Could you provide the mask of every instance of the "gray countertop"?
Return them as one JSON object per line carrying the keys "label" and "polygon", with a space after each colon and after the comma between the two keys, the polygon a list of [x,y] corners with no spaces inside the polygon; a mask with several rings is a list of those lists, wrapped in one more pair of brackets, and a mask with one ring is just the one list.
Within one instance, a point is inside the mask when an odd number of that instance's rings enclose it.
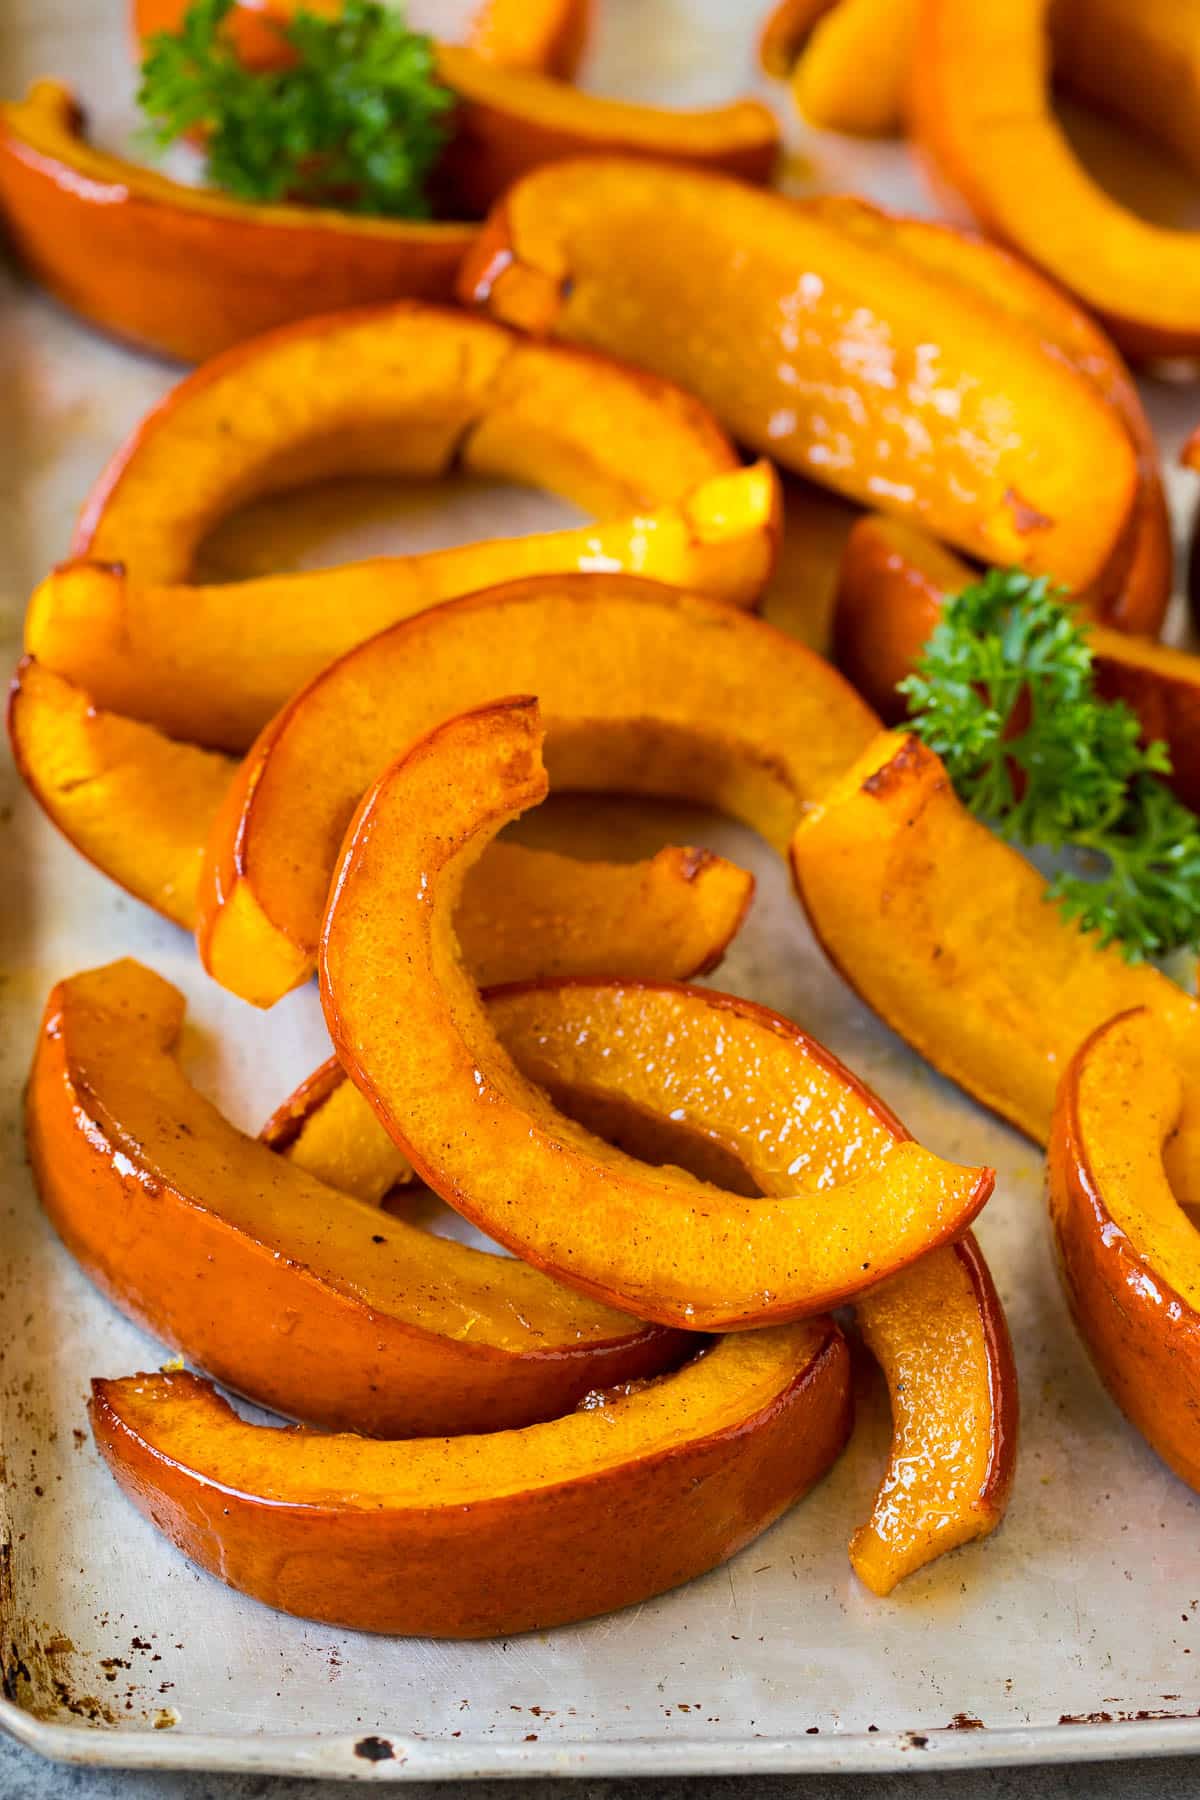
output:
{"label": "gray countertop", "polygon": [[[831,1776],[551,1782],[522,1780],[402,1784],[389,1789],[406,1800],[512,1800],[534,1789],[545,1790],[543,1800],[613,1800],[831,1800],[987,1800],[1133,1800],[1185,1800],[1200,1793],[1200,1759],[1165,1758],[1143,1761],[925,1775]],[[327,1800],[337,1784],[269,1776],[215,1776],[202,1773],[125,1772],[68,1767],[43,1761],[0,1734],[0,1800]]]}

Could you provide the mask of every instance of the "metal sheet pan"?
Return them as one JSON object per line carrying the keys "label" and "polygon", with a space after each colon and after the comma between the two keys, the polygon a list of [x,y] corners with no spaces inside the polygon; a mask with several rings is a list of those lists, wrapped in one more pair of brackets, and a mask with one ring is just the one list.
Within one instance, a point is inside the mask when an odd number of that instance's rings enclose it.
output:
{"label": "metal sheet pan", "polygon": [[[184,1563],[119,1497],[84,1434],[87,1378],[155,1365],[165,1354],[93,1293],[39,1216],[23,1160],[18,1101],[40,1006],[55,977],[122,953],[138,954],[189,995],[188,1067],[240,1124],[252,1129],[325,1050],[315,993],[300,993],[263,1018],[204,981],[187,940],[119,894],[54,835],[7,770],[3,814],[0,1244],[0,1627],[6,1682],[0,1723],[46,1755],[99,1764],[267,1770],[388,1780],[427,1776],[868,1770],[1200,1751],[1200,1503],[1155,1460],[1102,1394],[1066,1321],[1048,1253],[1038,1154],[935,1076],[850,996],[814,949],[781,867],[748,835],[714,819],[668,808],[556,804],[533,834],[594,854],[637,854],[669,838],[707,842],[756,868],[760,898],[718,981],[797,1017],[874,1082],[920,1135],[944,1153],[994,1162],[1000,1181],[980,1233],[1010,1312],[1022,1380],[1025,1437],[1010,1520],[993,1541],[950,1557],[880,1601],[858,1586],[845,1559],[846,1535],[867,1508],[888,1439],[882,1394],[867,1384],[857,1440],[821,1489],[732,1564],[678,1593],[577,1629],[469,1646],[371,1639],[287,1620],[235,1595]],[[12,650],[28,588],[65,549],[73,511],[110,450],[174,374],[97,338],[35,294],[11,284],[3,291],[0,581]],[[525,492],[466,486],[435,492],[372,491],[300,508],[277,503],[223,537],[225,566],[248,565],[270,534],[271,556],[304,559],[542,527],[563,510]],[[752,9],[721,0],[608,0],[591,80],[610,91],[694,101],[718,98],[751,80]],[[9,0],[2,57],[6,92],[45,70],[76,80],[110,139],[127,123],[130,88],[120,11],[106,0]],[[898,151],[822,145],[822,179],[912,204],[920,189]],[[1191,420],[1194,390],[1159,387],[1149,397],[1169,454]]]}

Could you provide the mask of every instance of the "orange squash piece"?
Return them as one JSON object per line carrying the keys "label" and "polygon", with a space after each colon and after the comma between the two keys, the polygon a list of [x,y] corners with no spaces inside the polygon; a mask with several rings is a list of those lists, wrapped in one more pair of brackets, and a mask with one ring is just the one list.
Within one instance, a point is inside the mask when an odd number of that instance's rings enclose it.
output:
{"label": "orange squash piece", "polygon": [[573,157],[617,155],[718,172],[753,184],[768,182],[780,153],[780,130],[772,112],[758,100],[745,99],[717,107],[689,110],[640,105],[587,93],[542,73],[504,67],[458,46],[440,45],[437,58],[439,77],[456,95],[455,129],[441,167],[454,212],[479,218],[518,179],[532,169]]}
{"label": "orange squash piece", "polygon": [[[610,1127],[603,1134],[655,1162],[678,1161],[712,1180],[729,1179],[718,1158],[741,1175],[746,1192],[790,1192],[800,1174],[816,1188],[867,1163],[901,1127],[869,1093],[849,1091],[837,1109],[800,1108],[796,1097],[810,1086],[812,1045],[788,1020],[724,995],[623,983],[570,983],[498,991],[487,997],[488,1018],[514,1060],[577,1120]],[[1016,1375],[1004,1312],[983,1258],[971,1235],[932,1253],[855,1301],[859,1326],[888,1379],[895,1421],[893,1449],[871,1516],[851,1540],[851,1561],[863,1581],[879,1594],[942,1553],[992,1531],[1004,1515],[1015,1466],[1018,1405]],[[409,1165],[335,1059],[316,1071],[264,1131],[267,1141],[325,1178],[377,1199]],[[762,1076],[737,1105],[713,1104],[713,1089],[724,1085],[725,1056],[707,1061],[714,1010],[747,1054],[734,1058],[735,1074],[749,1064],[758,1038]],[[686,1137],[686,1148],[655,1137],[665,1127]],[[858,1141],[858,1150],[846,1164],[837,1147]]]}
{"label": "orange squash piece", "polygon": [[1162,1459],[1190,1486],[1200,1491],[1200,1243],[1195,1226],[1181,1210],[1164,1162],[1164,1149],[1187,1107],[1180,1065],[1153,1012],[1135,1009],[1102,1025],[1083,1043],[1063,1078],[1055,1110],[1048,1162],[1048,1194],[1063,1283],[1074,1322],[1109,1393]]}
{"label": "orange squash piece", "polygon": [[793,98],[801,115],[818,128],[871,137],[894,135],[901,127],[916,21],[916,0],[780,0],[766,23],[760,45],[760,58],[767,73],[790,81]]}
{"label": "orange squash piece", "polygon": [[453,468],[546,487],[600,516],[613,516],[685,502],[701,483],[739,467],[732,445],[703,406],[664,381],[564,347],[530,345],[502,327],[449,310],[403,303],[305,320],[231,349],[178,384],[129,436],[85,502],[72,547],[74,555],[121,564],[131,582],[148,585],[187,581],[200,542],[226,514],[250,500],[330,477],[370,473],[431,480]]}
{"label": "orange squash piece", "polygon": [[[846,544],[835,611],[835,655],[839,666],[886,721],[900,723],[906,709],[895,685],[910,673],[938,620],[944,596],[958,592],[976,578],[971,569],[915,528],[879,515],[866,515],[856,523]],[[1200,657],[1091,623],[1089,627],[1097,689],[1107,699],[1124,701],[1141,719],[1145,739],[1163,738],[1172,754],[1173,774],[1169,783],[1186,804],[1200,811]]]}
{"label": "orange squash piece", "polygon": [[[94,1383],[90,1417],[97,1444],[127,1496],[194,1561],[234,1587],[282,1610],[354,1629],[431,1637],[487,1637],[545,1628],[613,1610],[661,1593],[728,1559],[802,1496],[828,1469],[844,1445],[850,1418],[848,1355],[837,1326],[825,1320],[728,1338],[671,1376],[596,1398],[570,1415],[520,1431],[398,1444],[249,1425],[206,1384],[187,1374],[146,1375]],[[619,1554],[597,1553],[605,1543],[619,1546]]]}
{"label": "orange squash piece", "polygon": [[[370,789],[349,829],[321,939],[322,1000],[336,1052],[422,1178],[468,1218],[523,1258],[587,1292],[667,1324],[703,1330],[728,1330],[820,1313],[962,1233],[991,1192],[991,1171],[949,1164],[881,1127],[866,1166],[847,1173],[843,1140],[836,1165],[842,1176],[832,1188],[800,1180],[774,1201],[746,1199],[675,1171],[654,1172],[568,1120],[504,1053],[463,964],[451,922],[465,870],[500,828],[547,792],[537,702],[512,699],[448,721],[419,742]],[[761,1119],[762,1033],[735,1081],[734,1002],[712,1009],[706,1060],[720,1064],[720,1090]],[[811,1064],[821,1106],[836,1110],[852,1078],[812,1047]],[[399,1016],[410,1024],[403,1043],[386,1022]],[[704,1023],[687,1019],[693,1044]]]}
{"label": "orange squash piece", "polygon": [[531,574],[594,570],[625,571],[742,606],[754,605],[772,571],[780,534],[780,484],[770,463],[709,477],[681,499],[653,511],[570,530],[473,544],[414,556],[389,556],[311,573],[282,574],[208,586],[135,582],[114,564],[75,559],[54,570],[32,595],[25,622],[25,648],[44,667],[85,688],[96,703],[180,737],[225,750],[244,751],[275,712],[335,658],[380,630],[442,601]]}
{"label": "orange squash piece", "polygon": [[185,1011],[181,994],[142,965],[126,960],[59,982],[48,999],[27,1092],[26,1131],[38,1191],[51,1222],[88,1275],[123,1311],[217,1377],[265,1406],[320,1424],[391,1437],[501,1429],[557,1416],[593,1388],[649,1375],[679,1360],[687,1341],[572,1294],[521,1264],[442,1239],[334,1190],[231,1126],[187,1081],[172,1054]]}
{"label": "orange squash piece", "polygon": [[608,790],[705,801],[745,819],[782,851],[800,814],[871,737],[876,719],[831,666],[776,629],[726,606],[623,576],[536,577],[432,609],[382,633],[331,666],[268,725],[243,763],[212,824],[200,896],[197,935],[205,965],[219,982],[259,1005],[272,1004],[313,969],[322,915],[344,832],[362,794],[385,765],[440,720],[509,689],[540,693],[550,721],[550,754],[556,785],[580,791]]}
{"label": "orange squash piece", "polygon": [[801,823],[791,845],[793,873],[811,924],[832,962],[868,1005],[937,1068],[1036,1141],[1047,1141],[1057,1084],[1079,1045],[1102,1022],[1131,1007],[1146,1006],[1184,1071],[1188,1099],[1166,1156],[1176,1190],[1182,1201],[1200,1201],[1200,1080],[1200,1005],[1154,968],[1127,964],[1116,948],[1100,949],[1095,938],[1077,930],[1045,896],[1045,881],[1035,868],[960,805],[941,761],[915,737],[883,733]]}
{"label": "orange squash piece", "polygon": [[873,1592],[886,1596],[901,1580],[944,1553],[992,1532],[1004,1517],[1014,1476],[1018,1413],[1016,1368],[1003,1309],[985,1261],[970,1233],[958,1243],[933,1253],[855,1302],[862,1338],[883,1369],[891,1397],[894,1436],[889,1463],[868,1520],[852,1536],[849,1557],[857,1575]]}
{"label": "orange squash piece", "polygon": [[569,81],[575,76],[587,42],[593,9],[591,0],[483,0],[468,30],[467,44],[478,55],[509,68],[534,70]]}
{"label": "orange squash piece", "polygon": [[[1001,7],[964,7],[955,0],[921,0],[910,94],[912,131],[937,177],[960,195],[982,225],[1056,278],[1102,318],[1124,349],[1138,355],[1188,355],[1200,347],[1200,234],[1157,226],[1131,212],[1106,192],[1081,165],[1052,111],[1049,0],[1013,0]],[[1158,80],[1131,107],[1149,116],[1176,117],[1195,108],[1198,88],[1193,24],[1184,9],[1174,9],[1179,36],[1191,46],[1182,109]],[[1095,49],[1111,63],[1106,86],[1134,92],[1139,76],[1102,28],[1095,33]],[[1155,5],[1154,16],[1163,17],[1169,9]]]}
{"label": "orange squash piece", "polygon": [[[469,877],[456,926],[472,963],[486,981],[546,973],[614,974],[642,968],[655,975],[681,977],[715,968],[744,917],[753,889],[753,877],[705,851],[669,847],[647,862],[627,864],[590,863],[518,846],[495,845]],[[156,729],[98,708],[85,693],[26,658],[17,672],[9,706],[9,728],[15,759],[35,798],[76,849],[130,893],[188,930],[196,925],[196,889],[207,835],[236,768],[224,757],[165,738]]]}
{"label": "orange squash piece", "polygon": [[985,560],[1049,570],[1074,587],[1087,586],[1106,567],[1126,527],[1137,485],[1133,448],[1122,420],[1035,330],[967,284],[952,284],[881,241],[872,243],[845,229],[827,209],[692,171],[598,158],[542,168],[514,184],[462,266],[460,293],[511,324],[615,354],[676,380],[703,398],[734,435],[791,468],[870,505],[883,504]]}
{"label": "orange squash piece", "polygon": [[198,362],[242,340],[305,315],[406,297],[445,301],[452,296],[456,271],[477,227],[462,223],[388,220],[304,207],[245,203],[213,190],[190,187],[89,145],[83,134],[83,112],[69,89],[54,81],[39,81],[22,102],[0,106],[0,206],[15,255],[54,296],[100,329],[176,360]]}
{"label": "orange squash piece", "polygon": [[889,214],[853,196],[831,196],[815,202],[841,230],[855,233],[869,243],[882,242],[944,283],[961,282],[1031,329],[1070,362],[1122,419],[1136,450],[1139,467],[1138,491],[1126,528],[1108,563],[1086,590],[1087,605],[1101,621],[1123,631],[1157,635],[1173,589],[1173,544],[1157,445],[1133,377],[1112,342],[1091,317],[1064,292],[1018,258],[979,237],[935,221]]}

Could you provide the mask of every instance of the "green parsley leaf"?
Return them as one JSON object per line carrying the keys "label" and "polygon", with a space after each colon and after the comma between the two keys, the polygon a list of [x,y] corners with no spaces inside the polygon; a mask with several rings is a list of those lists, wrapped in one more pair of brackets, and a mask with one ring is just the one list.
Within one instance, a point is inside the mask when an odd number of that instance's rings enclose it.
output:
{"label": "green parsley leaf", "polygon": [[193,0],[178,33],[156,33],[146,49],[138,101],[150,121],[149,140],[160,148],[197,129],[203,132],[209,179],[239,199],[255,202],[299,201],[367,213],[422,219],[430,213],[425,183],[447,137],[453,96],[437,81],[432,40],[407,28],[403,13],[370,0],[349,0],[335,18],[300,8],[279,32],[295,52],[294,67],[248,70],[240,61],[226,24],[234,0]]}
{"label": "green parsley leaf", "polygon": [[899,686],[909,701],[912,728],[939,754],[962,801],[1010,841],[1066,854],[1069,866],[1052,881],[1049,894],[1083,930],[1097,932],[1103,944],[1116,942],[1133,963],[1200,943],[1200,820],[1157,778],[1170,773],[1170,754],[1162,741],[1142,745],[1138,717],[1124,704],[1097,697],[1087,626],[1049,581],[1014,571],[994,571],[947,602],[916,671]]}

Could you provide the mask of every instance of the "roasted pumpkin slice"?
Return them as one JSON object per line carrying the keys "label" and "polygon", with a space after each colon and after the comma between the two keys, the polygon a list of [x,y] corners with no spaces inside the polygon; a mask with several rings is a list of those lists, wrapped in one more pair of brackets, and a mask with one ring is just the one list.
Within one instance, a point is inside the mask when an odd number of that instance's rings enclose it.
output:
{"label": "roasted pumpkin slice", "polygon": [[390,556],[310,573],[282,574],[214,585],[139,583],[117,565],[78,559],[60,566],[35,590],[26,616],[25,647],[43,666],[81,685],[99,705],[210,747],[243,752],[274,713],[336,657],[387,626],[437,603],[526,575],[594,570],[623,571],[743,606],[753,606],[772,573],[780,531],[780,490],[772,465],[762,462],[706,479],[681,500],[653,511],[570,530],[474,544],[415,556]]}
{"label": "roasted pumpkin slice", "polygon": [[960,805],[940,759],[915,737],[883,733],[803,822],[792,843],[792,863],[798,889],[814,931],[836,967],[869,1005],[933,1065],[1038,1142],[1047,1141],[1057,1084],[1079,1046],[1098,1025],[1128,1007],[1146,1006],[1185,1073],[1185,1104],[1166,1158],[1180,1200],[1200,1203],[1200,1082],[1200,1005],[1153,967],[1129,965],[1115,947],[1101,949],[1095,937],[1079,931],[1045,895],[1046,882],[1035,868]]}
{"label": "roasted pumpkin slice", "polygon": [[1089,586],[1107,566],[1126,532],[1138,484],[1136,456],[1124,419],[1040,331],[978,289],[899,252],[883,233],[873,241],[847,228],[822,200],[808,203],[696,172],[614,158],[546,166],[513,185],[464,263],[459,286],[464,298],[523,328],[620,356],[694,390],[733,434],[786,466],[868,504],[885,506],[984,560],[1050,572],[1074,588]]}
{"label": "roasted pumpkin slice", "polygon": [[518,1431],[387,1444],[349,1436],[278,1430],[244,1423],[208,1384],[186,1374],[145,1375],[94,1383],[90,1417],[97,1444],[127,1496],[193,1560],[232,1586],[285,1611],[355,1629],[432,1637],[487,1637],[545,1628],[603,1613],[651,1597],[716,1566],[758,1535],[823,1475],[843,1447],[850,1421],[848,1356],[833,1322],[819,1320],[726,1339],[670,1376],[595,1396],[572,1414]]}
{"label": "roasted pumpkin slice", "polygon": [[[567,982],[496,990],[487,997],[488,1020],[517,1066],[573,1115],[650,1161],[681,1161],[696,1174],[725,1183],[740,1174],[740,1191],[773,1194],[825,1187],[874,1164],[904,1130],[875,1097],[845,1074],[845,1096],[831,1104],[821,1074],[837,1073],[837,1064],[790,1022],[754,1004],[705,991],[639,984]],[[854,1302],[864,1337],[888,1377],[895,1423],[891,1456],[870,1519],[852,1539],[851,1560],[863,1581],[880,1595],[942,1553],[990,1532],[1003,1518],[1016,1462],[1017,1378],[1004,1313],[980,1250],[971,1236],[931,1253]],[[334,1060],[317,1071],[278,1113],[263,1134],[269,1142],[325,1178],[375,1199],[410,1167],[364,1098]],[[731,1093],[730,1071],[748,1083]]]}
{"label": "roasted pumpkin slice", "polygon": [[1187,1101],[1181,1065],[1153,1012],[1142,1009],[1121,1014],[1096,1030],[1078,1050],[1060,1085],[1050,1142],[1048,1193],[1063,1283],[1074,1321],[1110,1394],[1158,1454],[1190,1486],[1200,1491],[1200,1235],[1180,1207],[1164,1161],[1164,1148],[1184,1117]]}
{"label": "roasted pumpkin slice", "polygon": [[739,466],[733,447],[702,404],[670,385],[610,361],[556,347],[527,344],[502,327],[446,309],[401,303],[304,320],[235,347],[183,380],[136,428],[86,500],[73,543],[74,554],[121,565],[131,582],[154,585],[187,581],[200,543],[222,518],[251,499],[324,479],[367,473],[429,479],[457,468],[546,487],[598,515],[621,515],[685,502],[701,482]]}
{"label": "roasted pumpkin slice", "polygon": [[136,962],[126,960],[59,982],[48,999],[27,1095],[27,1137],[39,1194],[57,1231],[92,1280],[126,1313],[224,1382],[264,1405],[317,1424],[393,1437],[501,1429],[559,1415],[593,1388],[641,1377],[678,1361],[687,1346],[678,1335],[645,1325],[570,1292],[522,1264],[442,1239],[327,1186],[228,1123],[186,1080],[172,1053],[184,1017],[179,991]]}
{"label": "roasted pumpkin slice", "polygon": [[[715,968],[744,917],[753,892],[753,878],[723,859],[693,848],[668,848],[646,861],[630,864],[590,863],[514,845],[494,845],[468,879],[456,927],[472,963],[486,982],[542,974],[642,972],[680,978]],[[189,930],[196,924],[196,889],[205,840],[236,767],[222,756],[167,739],[154,728],[95,707],[89,695],[27,658],[18,669],[10,700],[9,727],[15,756],[26,782],[48,816],[81,853],[138,899]]]}
{"label": "roasted pumpkin slice", "polygon": [[271,1004],[312,970],[322,915],[342,836],[361,795],[382,768],[417,737],[451,714],[509,689],[540,692],[550,721],[550,756],[556,784],[566,789],[619,791],[707,801],[748,821],[783,851],[797,818],[874,733],[875,718],[831,666],[778,630],[726,606],[626,577],[593,575],[530,579],[427,611],[377,636],[332,666],[270,723],[246,758],[211,830],[198,935],[206,967],[222,983],[257,1004]]}
{"label": "roasted pumpkin slice", "polygon": [[[944,597],[959,592],[977,578],[972,569],[912,525],[868,513],[852,527],[843,556],[834,615],[834,642],[837,665],[888,722],[901,722],[905,705],[895,687],[913,668],[938,620]],[[1171,785],[1185,804],[1200,810],[1200,656],[1092,623],[1089,628],[1097,691],[1106,699],[1124,701],[1140,718],[1145,739],[1164,739],[1171,753]]]}
{"label": "roasted pumpkin slice", "polygon": [[[449,721],[413,746],[369,791],[351,824],[322,934],[321,994],[335,1050],[420,1175],[453,1206],[514,1252],[582,1290],[663,1323],[708,1331],[814,1315],[882,1279],[964,1231],[991,1191],[991,1171],[948,1164],[907,1139],[882,1144],[878,1160],[826,1189],[801,1182],[773,1200],[750,1200],[672,1170],[655,1172],[574,1124],[515,1066],[498,1041],[460,956],[451,921],[465,870],[502,825],[545,796],[537,703],[511,699]],[[743,1080],[734,1082],[735,1032],[719,1006],[710,1021],[710,1055],[738,1105],[758,1120],[763,1083],[758,1036]],[[836,1106],[850,1077],[813,1055],[825,1105]],[[386,1021],[408,1019],[404,1043]]]}

